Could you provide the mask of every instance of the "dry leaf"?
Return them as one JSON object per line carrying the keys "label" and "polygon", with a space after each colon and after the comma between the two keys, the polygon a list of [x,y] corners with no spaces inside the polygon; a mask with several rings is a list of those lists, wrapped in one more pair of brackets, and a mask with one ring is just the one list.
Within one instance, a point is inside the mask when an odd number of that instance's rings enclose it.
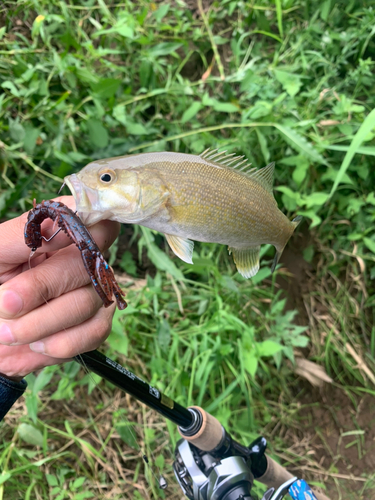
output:
{"label": "dry leaf", "polygon": [[319,387],[323,386],[324,382],[331,383],[334,381],[328,376],[323,367],[315,363],[304,358],[296,357],[296,364],[295,373],[303,377],[309,381],[313,386]]}

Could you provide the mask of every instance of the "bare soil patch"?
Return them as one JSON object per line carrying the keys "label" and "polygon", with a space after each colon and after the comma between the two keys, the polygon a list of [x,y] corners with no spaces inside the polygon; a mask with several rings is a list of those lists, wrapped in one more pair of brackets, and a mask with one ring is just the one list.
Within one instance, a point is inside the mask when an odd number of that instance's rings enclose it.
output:
{"label": "bare soil patch", "polygon": [[[375,479],[369,490],[364,474],[368,476],[374,475],[375,465],[375,396],[365,392],[359,387],[326,384],[319,389],[301,380],[294,390],[300,408],[296,416],[296,427],[286,430],[285,438],[295,452],[301,457],[306,457],[305,465],[290,466],[289,469],[305,478],[325,484],[331,500],[340,499],[347,500],[375,498]],[[309,235],[301,232],[294,237],[283,254],[281,261],[291,275],[285,277],[279,276],[277,282],[287,295],[287,308],[298,310],[297,323],[303,325],[309,325],[311,311],[306,311],[306,297],[316,290],[317,280],[315,276],[315,266],[303,260],[302,251],[311,241]],[[309,350],[305,350],[304,355],[309,358]],[[366,482],[366,491],[362,491]],[[324,314],[330,314],[325,309]]]}

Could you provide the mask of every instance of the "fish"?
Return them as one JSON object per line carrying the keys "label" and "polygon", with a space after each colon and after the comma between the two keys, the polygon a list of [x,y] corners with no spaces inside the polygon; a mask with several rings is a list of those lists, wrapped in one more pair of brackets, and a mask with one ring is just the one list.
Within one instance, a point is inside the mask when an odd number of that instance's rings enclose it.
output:
{"label": "fish", "polygon": [[184,262],[192,264],[194,241],[225,244],[232,255],[238,272],[246,279],[256,275],[260,267],[259,260],[261,244],[272,244],[276,250],[271,270],[273,272],[288,241],[301,220],[301,215],[290,221],[278,207],[273,192],[274,162],[260,169],[253,168],[244,157],[215,150],[206,150],[200,155],[170,152],[153,152],[102,159],[91,162],[80,171],[64,178],[64,182],[70,190],[75,200],[78,214],[84,224],[90,226],[103,219],[107,219],[124,223],[139,224],[164,234],[171,249]]}

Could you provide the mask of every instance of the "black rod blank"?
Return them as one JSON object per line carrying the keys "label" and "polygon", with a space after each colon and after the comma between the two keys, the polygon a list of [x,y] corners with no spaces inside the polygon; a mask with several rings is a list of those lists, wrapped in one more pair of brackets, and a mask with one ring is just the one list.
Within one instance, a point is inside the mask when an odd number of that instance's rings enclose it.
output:
{"label": "black rod blank", "polygon": [[116,362],[102,354],[96,350],[73,357],[79,363],[131,395],[173,422],[179,426],[186,428],[190,427],[193,421],[193,416],[189,410],[163,394],[157,389],[151,386],[134,374]]}

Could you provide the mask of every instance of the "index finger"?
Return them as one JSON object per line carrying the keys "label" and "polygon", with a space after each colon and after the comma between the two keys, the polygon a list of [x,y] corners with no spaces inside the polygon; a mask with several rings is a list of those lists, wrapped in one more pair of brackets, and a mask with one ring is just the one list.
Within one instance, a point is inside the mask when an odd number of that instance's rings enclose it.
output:
{"label": "index finger", "polygon": [[[30,254],[30,249],[26,246],[24,238],[24,230],[28,216],[28,212],[16,218],[5,222],[0,225],[0,274],[7,271],[13,267],[21,264],[27,261]],[[62,230],[48,245],[48,251],[51,252],[69,245],[73,242]],[[55,231],[53,227],[55,222],[49,219],[43,225],[43,233],[46,237],[50,237]],[[70,208],[75,209],[75,202],[73,196],[64,196],[54,199],[65,204]]]}

